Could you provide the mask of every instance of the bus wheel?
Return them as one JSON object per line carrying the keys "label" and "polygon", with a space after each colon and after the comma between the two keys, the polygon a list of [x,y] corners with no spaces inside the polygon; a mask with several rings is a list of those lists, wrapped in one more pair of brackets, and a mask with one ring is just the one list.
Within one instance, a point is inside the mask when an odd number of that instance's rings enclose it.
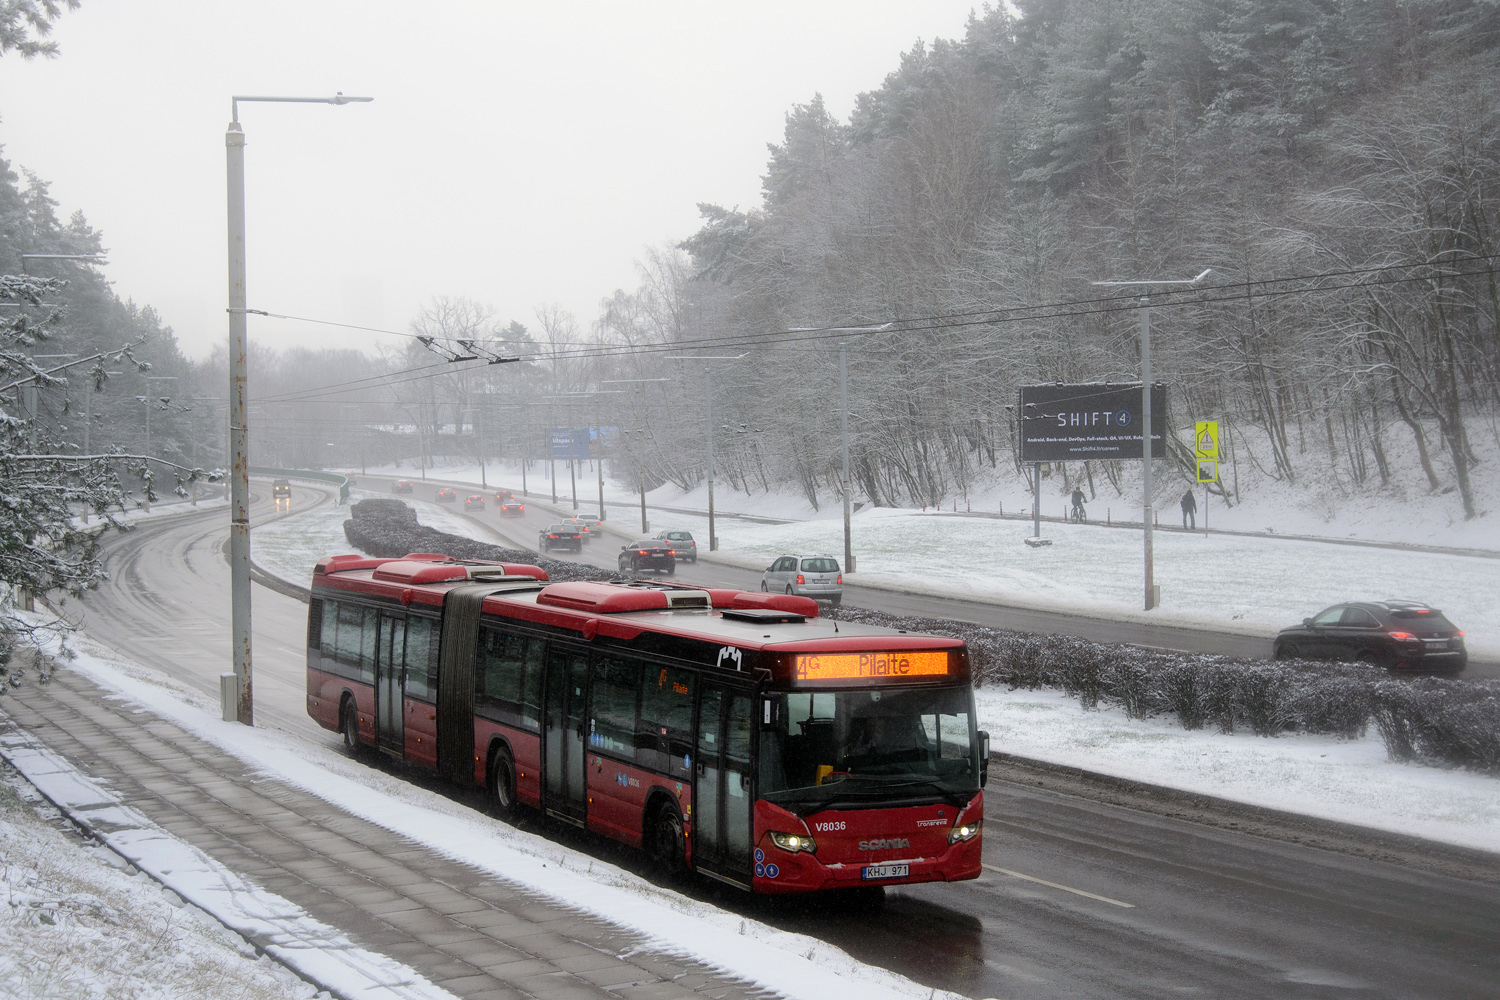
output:
{"label": "bus wheel", "polygon": [[502,818],[510,818],[515,814],[517,804],[514,765],[510,752],[502,747],[496,751],[491,768],[491,790],[495,813]]}
{"label": "bus wheel", "polygon": [[341,708],[341,729],[345,748],[351,753],[356,755],[362,750],[358,731],[358,717],[356,709],[351,700],[346,699]]}
{"label": "bus wheel", "polygon": [[686,870],[684,839],[682,820],[674,806],[664,803],[656,810],[650,825],[650,854],[656,866],[669,876],[678,876]]}

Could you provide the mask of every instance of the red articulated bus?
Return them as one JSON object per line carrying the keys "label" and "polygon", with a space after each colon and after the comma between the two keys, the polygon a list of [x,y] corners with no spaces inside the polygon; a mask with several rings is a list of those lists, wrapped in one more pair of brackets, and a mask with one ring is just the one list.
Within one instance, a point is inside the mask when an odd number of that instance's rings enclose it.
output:
{"label": "red articulated bus", "polygon": [[466,783],[485,786],[501,815],[523,806],[647,850],[668,870],[690,869],[757,893],[784,893],[975,878],[979,875],[988,736],[976,730],[968,654],[962,641],[821,619],[811,598],[642,582],[549,582],[537,566],[455,561],[427,553],[389,560],[350,555],[327,557],[314,569],[308,625],[308,713],[355,749],[367,746]]}

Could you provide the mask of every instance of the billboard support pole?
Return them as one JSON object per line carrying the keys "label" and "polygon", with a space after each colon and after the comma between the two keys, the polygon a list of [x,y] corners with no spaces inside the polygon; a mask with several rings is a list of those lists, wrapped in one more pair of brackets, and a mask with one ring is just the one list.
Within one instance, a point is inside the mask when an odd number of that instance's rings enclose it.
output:
{"label": "billboard support pole", "polygon": [[1041,462],[1034,462],[1032,471],[1034,537],[1039,539],[1041,535],[1040,528],[1040,484],[1041,474],[1040,470]]}

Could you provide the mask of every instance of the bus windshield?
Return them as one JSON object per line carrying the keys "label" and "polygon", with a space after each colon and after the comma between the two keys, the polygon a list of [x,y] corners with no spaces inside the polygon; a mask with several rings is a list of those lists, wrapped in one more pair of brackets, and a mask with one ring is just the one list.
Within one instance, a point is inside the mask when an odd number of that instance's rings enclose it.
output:
{"label": "bus windshield", "polygon": [[967,687],[823,692],[792,692],[769,695],[781,701],[772,727],[761,731],[760,794],[764,799],[797,812],[842,805],[872,804],[889,800],[943,799],[967,801],[978,789],[971,695]]}

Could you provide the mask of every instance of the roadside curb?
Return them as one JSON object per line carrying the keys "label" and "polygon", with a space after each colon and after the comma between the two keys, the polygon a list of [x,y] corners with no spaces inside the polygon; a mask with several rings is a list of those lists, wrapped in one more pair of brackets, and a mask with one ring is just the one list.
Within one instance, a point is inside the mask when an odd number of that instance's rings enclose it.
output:
{"label": "roadside curb", "polygon": [[1183,790],[995,750],[990,755],[990,777],[1025,787],[1038,787],[1151,814],[1318,849],[1425,870],[1454,877],[1500,884],[1500,854],[1318,817],[1241,802],[1204,793]]}

